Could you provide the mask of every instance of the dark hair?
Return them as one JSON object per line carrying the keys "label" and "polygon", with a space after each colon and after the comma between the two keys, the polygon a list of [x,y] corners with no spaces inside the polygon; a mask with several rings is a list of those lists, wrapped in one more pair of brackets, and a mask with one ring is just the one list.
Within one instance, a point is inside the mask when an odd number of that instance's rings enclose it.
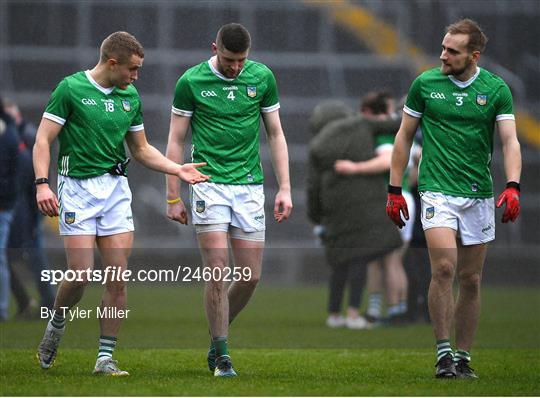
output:
{"label": "dark hair", "polygon": [[123,64],[128,62],[131,56],[135,54],[144,59],[144,51],[142,46],[134,36],[124,31],[120,31],[110,34],[102,43],[100,49],[100,62],[106,62],[108,59],[115,58],[118,62]]}
{"label": "dark hair", "polygon": [[243,25],[236,23],[229,23],[221,27],[217,33],[216,44],[221,50],[226,49],[234,53],[242,53],[250,49],[251,39],[249,32]]}
{"label": "dark hair", "polygon": [[446,27],[446,32],[452,35],[457,34],[467,34],[469,39],[467,45],[467,49],[469,52],[478,51],[482,54],[484,52],[488,39],[482,30],[478,23],[470,19],[462,19]]}
{"label": "dark hair", "polygon": [[389,111],[388,107],[388,103],[392,98],[391,94],[386,91],[372,91],[365,95],[361,100],[360,111],[364,112],[369,109],[373,115],[387,114]]}

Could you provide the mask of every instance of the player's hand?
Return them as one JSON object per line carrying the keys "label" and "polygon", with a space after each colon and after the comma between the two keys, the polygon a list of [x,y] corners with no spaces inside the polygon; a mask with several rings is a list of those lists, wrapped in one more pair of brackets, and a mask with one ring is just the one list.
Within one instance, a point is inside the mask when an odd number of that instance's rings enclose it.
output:
{"label": "player's hand", "polygon": [[357,174],[358,170],[357,163],[349,160],[336,160],[334,164],[334,168],[335,172],[339,174],[348,175]]}
{"label": "player's hand", "polygon": [[278,223],[289,218],[293,207],[292,202],[290,190],[285,190],[280,189],[277,194],[275,199],[274,212],[274,218]]}
{"label": "player's hand", "polygon": [[204,162],[202,163],[187,163],[180,166],[177,176],[184,181],[190,184],[196,184],[202,182],[209,181],[210,176],[201,173],[196,169],[207,165],[208,164]]}
{"label": "player's hand", "polygon": [[53,191],[50,188],[48,184],[39,184],[36,188],[36,199],[38,208],[41,213],[50,217],[54,217],[59,215],[59,203],[57,198]]}
{"label": "player's hand", "polygon": [[[405,220],[409,220],[409,216],[407,204],[405,199],[401,193],[393,193],[389,192],[387,198],[386,208],[386,212],[388,216],[400,229],[405,226],[405,223],[401,217],[402,213]],[[391,188],[396,188],[395,186]],[[401,190],[401,188],[398,189]]]}
{"label": "player's hand", "polygon": [[180,200],[179,202],[172,204],[167,204],[167,217],[171,220],[179,222],[180,224],[187,225],[188,223],[188,218],[186,208],[183,202]]}
{"label": "player's hand", "polygon": [[520,213],[520,191],[515,186],[508,187],[500,194],[495,207],[499,208],[506,203],[506,207],[503,214],[501,222],[506,223],[510,221],[514,222],[518,217]]}

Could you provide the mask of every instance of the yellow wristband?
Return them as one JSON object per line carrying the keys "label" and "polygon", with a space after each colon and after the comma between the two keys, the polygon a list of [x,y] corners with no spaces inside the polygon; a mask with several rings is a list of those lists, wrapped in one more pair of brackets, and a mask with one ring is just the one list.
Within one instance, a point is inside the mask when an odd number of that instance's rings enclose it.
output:
{"label": "yellow wristband", "polygon": [[179,196],[178,198],[170,200],[166,199],[167,204],[175,204],[181,202],[181,198]]}

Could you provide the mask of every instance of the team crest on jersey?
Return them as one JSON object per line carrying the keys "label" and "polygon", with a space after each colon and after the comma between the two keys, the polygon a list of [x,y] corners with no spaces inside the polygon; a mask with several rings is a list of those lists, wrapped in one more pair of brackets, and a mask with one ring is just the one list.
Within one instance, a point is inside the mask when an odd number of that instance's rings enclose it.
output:
{"label": "team crest on jersey", "polygon": [[72,224],[75,222],[75,218],[76,214],[75,212],[65,212],[64,217],[66,225],[67,224]]}
{"label": "team crest on jersey", "polygon": [[255,86],[247,86],[247,93],[248,97],[252,98],[256,97],[257,93],[257,87]]}
{"label": "team crest on jersey", "polygon": [[430,219],[434,217],[434,212],[435,214],[434,207],[428,207],[430,208],[426,208],[426,219]]}
{"label": "team crest on jersey", "polygon": [[487,103],[487,98],[488,96],[484,94],[477,94],[476,99],[476,103],[481,106],[485,106]]}
{"label": "team crest on jersey", "polygon": [[122,102],[122,106],[125,111],[128,112],[131,110],[131,106],[129,101],[127,100],[123,100]]}
{"label": "team crest on jersey", "polygon": [[200,200],[196,201],[196,211],[197,213],[201,213],[205,211],[205,201],[203,200]]}

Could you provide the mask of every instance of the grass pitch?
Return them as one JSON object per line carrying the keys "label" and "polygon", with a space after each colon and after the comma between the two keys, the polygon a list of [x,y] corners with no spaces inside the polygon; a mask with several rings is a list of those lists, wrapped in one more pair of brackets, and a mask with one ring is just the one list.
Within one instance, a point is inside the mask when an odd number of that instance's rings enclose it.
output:
{"label": "grass pitch", "polygon": [[[343,329],[331,330],[324,325],[326,296],[326,287],[304,287],[278,288],[262,284],[250,304],[233,325],[229,341],[232,358],[239,377],[226,380],[214,378],[205,366],[208,337],[202,302],[202,287],[135,285],[129,287],[129,316],[122,328],[115,357],[132,376],[125,378],[107,378],[91,376],[97,350],[98,324],[95,317],[86,320],[80,319],[68,323],[55,366],[47,371],[41,370],[35,358],[35,350],[43,332],[45,321],[11,321],[0,326],[0,395],[100,395],[105,396],[172,395],[208,396],[283,395],[347,396],[376,395],[430,395],[461,396],[540,395],[540,292],[536,289],[484,288],[483,293],[483,310],[474,350],[472,365],[480,376],[480,380],[434,380],[434,343],[430,326],[422,325],[361,331]],[[78,307],[93,310],[99,302],[101,287],[92,286]]]}

